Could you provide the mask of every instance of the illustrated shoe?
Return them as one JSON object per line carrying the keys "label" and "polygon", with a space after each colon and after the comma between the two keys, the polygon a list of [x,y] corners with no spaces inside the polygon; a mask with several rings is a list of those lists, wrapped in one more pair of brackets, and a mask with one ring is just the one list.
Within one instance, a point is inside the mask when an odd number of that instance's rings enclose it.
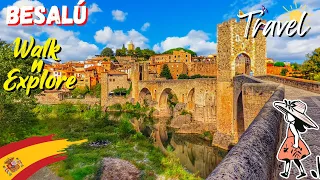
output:
{"label": "illustrated shoe", "polygon": [[288,177],[288,173],[284,172],[283,172],[279,174],[281,175],[280,176],[284,178],[287,178]]}
{"label": "illustrated shoe", "polygon": [[307,174],[306,173],[302,173],[298,176],[296,176],[296,179],[300,179],[307,176]]}

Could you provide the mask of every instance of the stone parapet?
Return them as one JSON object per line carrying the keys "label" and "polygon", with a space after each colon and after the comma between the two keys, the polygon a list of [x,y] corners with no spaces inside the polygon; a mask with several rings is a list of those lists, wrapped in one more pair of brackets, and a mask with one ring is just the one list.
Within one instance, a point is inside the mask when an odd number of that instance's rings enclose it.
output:
{"label": "stone parapet", "polygon": [[264,80],[272,81],[275,82],[294,87],[301,89],[302,89],[320,94],[320,82],[303,79],[288,77],[273,75],[267,75],[263,76],[257,76],[257,78]]}
{"label": "stone parapet", "polygon": [[277,147],[280,141],[281,134],[282,118],[281,113],[274,109],[272,103],[275,101],[283,100],[284,96],[284,87],[280,84],[254,120],[243,134],[238,143],[234,146],[223,160],[208,177],[207,179],[213,180],[215,179],[219,180],[224,179],[274,179],[275,175],[275,170]]}

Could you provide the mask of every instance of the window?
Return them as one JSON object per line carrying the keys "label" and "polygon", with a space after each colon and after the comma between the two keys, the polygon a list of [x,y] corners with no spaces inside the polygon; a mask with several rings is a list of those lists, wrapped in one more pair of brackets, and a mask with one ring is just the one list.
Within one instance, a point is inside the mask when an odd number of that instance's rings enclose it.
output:
{"label": "window", "polygon": [[185,61],[188,62],[188,60]]}
{"label": "window", "polygon": [[236,35],[236,42],[239,42],[240,40],[240,39],[239,35]]}
{"label": "window", "polygon": [[115,79],[113,79],[113,82],[115,82]]}
{"label": "window", "polygon": [[244,50],[244,43],[242,43],[242,47]]}

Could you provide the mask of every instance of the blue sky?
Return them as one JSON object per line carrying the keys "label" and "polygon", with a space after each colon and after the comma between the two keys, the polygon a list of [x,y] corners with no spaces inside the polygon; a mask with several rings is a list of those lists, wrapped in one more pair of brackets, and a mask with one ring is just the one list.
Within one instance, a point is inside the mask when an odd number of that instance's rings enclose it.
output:
{"label": "blue sky", "polygon": [[[57,38],[63,49],[60,56],[63,61],[74,60],[83,60],[90,56],[97,54],[105,47],[118,48],[125,44],[131,40],[137,45],[143,48],[149,48],[159,52],[175,47],[186,47],[195,51],[200,55],[207,55],[212,53],[216,53],[216,42],[217,24],[229,19],[230,18],[236,18],[239,9],[245,12],[260,9],[262,4],[268,8],[269,13],[264,16],[264,19],[271,20],[285,20],[287,14],[282,5],[290,9],[290,5],[295,6],[293,0],[227,0],[223,1],[205,0],[192,1],[188,0],[183,1],[179,0],[171,1],[167,0],[157,1],[148,1],[144,0],[136,1],[130,1],[126,0],[118,1],[102,1],[86,0],[86,6],[90,8],[89,22],[83,26],[74,26],[68,27],[62,26],[50,27],[46,26],[42,27],[9,27],[5,25],[5,7],[13,4],[17,6],[30,5],[36,6],[41,4],[48,8],[54,5],[61,6],[66,5],[71,8],[77,4],[78,0],[60,1],[50,1],[46,0],[38,1],[32,1],[22,0],[18,1],[7,0],[5,1],[0,1],[1,18],[0,16],[0,38],[10,42],[18,36],[25,39],[32,35],[41,42],[45,41],[49,37]],[[320,46],[320,25],[319,18],[320,12],[318,8],[320,5],[320,0],[296,0],[298,5],[307,5],[307,12],[311,14],[307,19],[308,25],[312,28],[308,35],[304,38],[298,37],[290,38],[286,37],[278,38],[268,38],[268,57],[283,61],[294,61],[303,62],[305,55]]]}

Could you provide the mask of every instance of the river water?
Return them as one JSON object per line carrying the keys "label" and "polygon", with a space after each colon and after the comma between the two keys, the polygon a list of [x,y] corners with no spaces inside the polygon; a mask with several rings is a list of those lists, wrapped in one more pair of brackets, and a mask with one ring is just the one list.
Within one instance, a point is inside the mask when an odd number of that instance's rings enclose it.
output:
{"label": "river water", "polygon": [[189,172],[197,174],[202,178],[206,178],[213,170],[222,160],[228,152],[224,150],[217,147],[211,146],[211,142],[202,138],[198,135],[190,134],[179,134],[175,133],[173,129],[169,128],[167,125],[171,120],[167,118],[159,119],[143,117],[139,115],[131,113],[117,113],[108,113],[110,114],[109,118],[112,120],[118,120],[124,118],[130,119],[136,130],[138,130],[143,134],[153,139],[155,146],[158,146],[164,153],[168,150],[172,151],[175,155],[179,159],[181,163]]}

